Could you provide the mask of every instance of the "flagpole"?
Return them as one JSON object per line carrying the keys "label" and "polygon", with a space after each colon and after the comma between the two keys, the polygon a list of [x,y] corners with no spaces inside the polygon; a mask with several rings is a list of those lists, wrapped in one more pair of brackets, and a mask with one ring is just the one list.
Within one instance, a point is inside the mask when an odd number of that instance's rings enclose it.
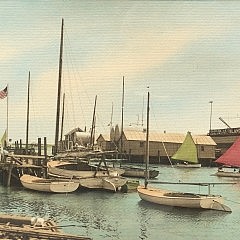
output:
{"label": "flagpole", "polygon": [[8,145],[8,129],[9,125],[8,127],[9,121],[8,117],[9,113],[8,109],[9,103],[8,102],[9,90],[9,86],[7,83],[7,120],[6,135],[6,145]]}

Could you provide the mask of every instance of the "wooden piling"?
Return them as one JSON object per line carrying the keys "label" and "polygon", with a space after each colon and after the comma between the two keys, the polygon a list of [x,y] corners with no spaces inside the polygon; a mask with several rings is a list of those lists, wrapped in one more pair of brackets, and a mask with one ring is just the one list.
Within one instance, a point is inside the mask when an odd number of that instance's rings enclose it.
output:
{"label": "wooden piling", "polygon": [[[38,138],[38,156],[41,156],[41,138]],[[41,161],[39,159],[37,165],[40,166],[41,165]]]}
{"label": "wooden piling", "polygon": [[8,173],[7,186],[8,187],[10,187],[11,183],[11,179],[12,171],[13,167],[12,162],[9,164]]}
{"label": "wooden piling", "polygon": [[44,137],[44,156],[43,165],[44,171],[43,169],[43,174],[46,179],[47,175],[47,139],[48,138]]}

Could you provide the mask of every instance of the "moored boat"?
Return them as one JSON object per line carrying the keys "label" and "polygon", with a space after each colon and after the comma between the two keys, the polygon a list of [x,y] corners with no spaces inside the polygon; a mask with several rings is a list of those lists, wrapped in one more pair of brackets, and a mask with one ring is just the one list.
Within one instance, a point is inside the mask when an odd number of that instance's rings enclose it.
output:
{"label": "moored boat", "polygon": [[175,154],[170,158],[178,163],[174,166],[185,168],[197,168],[201,167],[201,165],[198,161],[198,152],[197,147],[190,132],[187,132],[187,134],[182,144]]}
{"label": "moored boat", "polygon": [[220,164],[220,165],[217,172],[214,175],[221,177],[235,177],[239,178],[240,176],[240,151],[239,153],[240,145],[240,137],[238,137],[229,149],[221,156],[215,161],[216,163]]}
{"label": "moored boat", "polygon": [[[144,168],[129,166],[122,166],[120,167],[124,170],[124,174],[123,172],[122,176],[129,177],[140,178],[144,178],[145,176],[145,170]],[[159,171],[154,169],[150,169],[152,170],[149,170],[149,177],[150,179],[155,178],[159,175]]]}
{"label": "moored boat", "polygon": [[177,192],[161,189],[152,188],[148,187],[149,188],[141,187],[142,186],[138,187],[138,191],[140,198],[146,201],[162,205],[178,207],[190,208],[209,209],[217,210],[226,211],[230,212],[231,211],[229,207],[228,207],[223,204],[224,200],[223,200],[222,196],[218,195],[198,194],[181,192]]}
{"label": "moored boat", "polygon": [[[231,209],[223,204],[223,198],[219,195],[210,195],[210,184],[206,183],[209,188],[209,193],[204,195],[202,194],[179,192],[157,188],[153,188],[148,186],[148,174],[146,174],[144,186],[139,186],[137,189],[140,198],[145,201],[152,203],[166,206],[181,207],[187,208],[210,209],[222,211],[231,212]],[[149,96],[150,96],[148,91],[147,115],[147,123],[146,146],[145,159],[146,167],[146,172],[148,171],[149,159]],[[196,182],[192,185],[198,185]],[[199,184],[200,186],[205,184]]]}
{"label": "moored boat", "polygon": [[119,176],[114,177],[108,176],[110,177],[97,177],[81,179],[78,180],[81,187],[84,187],[90,189],[103,189],[114,192],[121,190],[121,187],[125,185],[127,183],[127,179]]}
{"label": "moored boat", "polygon": [[45,192],[62,193],[67,193],[75,191],[79,186],[79,183],[69,180],[52,179],[48,179],[40,178],[35,176],[27,175],[29,174],[25,174],[20,177],[20,180],[22,184],[25,188],[37,191]]}
{"label": "moored boat", "polygon": [[75,162],[70,162],[57,160],[53,160],[48,162],[48,174],[51,176],[56,176],[56,175],[68,178],[74,177],[79,178],[87,178],[98,177],[102,177],[110,175],[111,176],[117,176],[121,175],[124,171],[125,170],[117,169],[103,169],[103,168],[91,165],[85,161]]}
{"label": "moored boat", "polygon": [[[98,166],[92,166],[85,162],[81,161],[78,163],[74,162],[50,161],[48,164],[48,175],[53,178],[58,178],[71,179],[74,181],[79,183],[81,187],[92,189],[102,189],[109,190],[115,192],[119,190],[123,186],[126,184],[127,180],[126,178],[119,176],[123,171],[118,169],[113,169],[106,167],[105,168],[101,167],[101,161]],[[103,157],[102,161],[104,161]]]}

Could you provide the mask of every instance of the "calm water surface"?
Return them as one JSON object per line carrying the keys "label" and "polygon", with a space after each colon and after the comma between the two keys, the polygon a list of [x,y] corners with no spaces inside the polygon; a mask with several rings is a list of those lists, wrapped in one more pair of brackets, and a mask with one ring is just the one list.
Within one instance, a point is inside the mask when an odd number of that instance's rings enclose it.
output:
{"label": "calm water surface", "polygon": [[[54,194],[40,193],[26,190],[22,188],[12,188],[8,189],[0,186],[0,211],[4,213],[13,213],[31,216],[40,216],[46,218],[51,218],[56,221],[58,225],[63,226],[63,230],[68,233],[91,237],[95,240],[140,239],[150,239],[148,240],[165,239],[239,239],[240,215],[240,180],[224,178],[220,178],[210,175],[216,172],[216,168],[205,168],[188,170],[186,169],[175,169],[165,166],[157,166],[160,172],[158,179],[164,181],[213,182],[235,182],[239,181],[239,183],[234,185],[217,185],[211,189],[212,193],[217,194],[222,194],[225,198],[225,203],[233,210],[232,214],[209,210],[204,211],[167,207],[151,204],[141,201],[137,193],[114,193],[99,191],[76,192],[69,194]],[[202,187],[179,185],[158,185],[164,188],[202,193],[206,193],[207,189]]]}

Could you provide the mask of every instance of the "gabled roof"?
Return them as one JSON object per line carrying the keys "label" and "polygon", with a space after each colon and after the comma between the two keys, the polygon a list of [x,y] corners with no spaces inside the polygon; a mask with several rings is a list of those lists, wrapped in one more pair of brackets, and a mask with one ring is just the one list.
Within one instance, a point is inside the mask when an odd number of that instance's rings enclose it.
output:
{"label": "gabled roof", "polygon": [[110,139],[110,135],[108,134],[100,134],[97,139],[97,140],[101,137],[106,141],[112,141]]}
{"label": "gabled roof", "polygon": [[[160,133],[153,131],[149,133],[149,141],[155,142],[174,143],[179,143],[179,144],[183,143],[184,140],[186,136],[186,134],[176,133]],[[126,130],[125,129],[124,134],[127,140],[132,141],[145,141],[146,139],[146,132],[142,131],[132,130]],[[209,136],[203,135],[196,135],[192,136],[195,143],[195,144],[206,145],[216,145],[216,144],[213,139]]]}
{"label": "gabled roof", "polygon": [[195,144],[208,145],[217,145],[213,139],[209,136],[205,135],[194,135],[192,136],[195,143]]}
{"label": "gabled roof", "polygon": [[75,128],[70,131],[66,134],[65,135],[65,136],[70,135],[73,133],[78,132],[84,132],[81,128],[77,127],[78,128]]}

